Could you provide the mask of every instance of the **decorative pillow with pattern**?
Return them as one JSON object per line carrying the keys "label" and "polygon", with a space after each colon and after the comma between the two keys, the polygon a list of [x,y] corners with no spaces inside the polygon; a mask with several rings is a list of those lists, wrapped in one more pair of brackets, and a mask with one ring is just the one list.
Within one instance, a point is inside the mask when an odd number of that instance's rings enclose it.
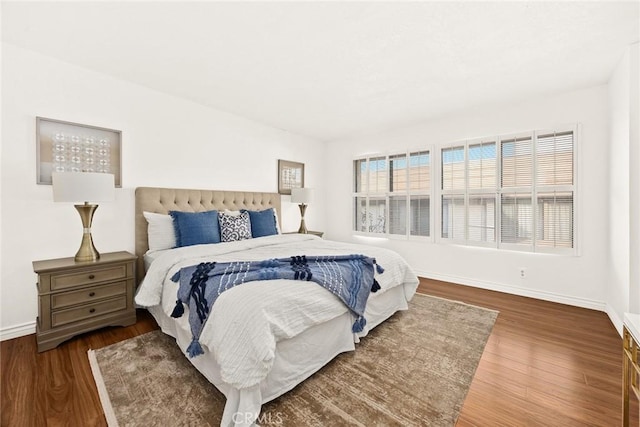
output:
{"label": "decorative pillow with pattern", "polygon": [[222,212],[219,212],[219,219],[221,242],[227,242],[243,240],[252,238],[250,217],[248,212],[244,211],[238,215],[233,215]]}

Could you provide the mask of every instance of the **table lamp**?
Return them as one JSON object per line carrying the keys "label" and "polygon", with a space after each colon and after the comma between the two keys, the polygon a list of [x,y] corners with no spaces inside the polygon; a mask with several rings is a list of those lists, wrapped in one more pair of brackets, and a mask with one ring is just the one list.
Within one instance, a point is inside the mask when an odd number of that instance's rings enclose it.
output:
{"label": "table lamp", "polygon": [[73,172],[52,172],[53,196],[55,202],[63,202],[84,203],[74,205],[80,215],[83,226],[83,233],[81,245],[74,259],[79,262],[94,261],[98,260],[100,256],[93,243],[91,232],[91,226],[93,215],[98,206],[89,202],[114,201],[114,175],[105,173]]}
{"label": "table lamp", "polygon": [[299,205],[301,216],[301,223],[299,228],[298,233],[307,234],[308,232],[306,227],[304,218],[307,205],[311,200],[312,196],[312,192],[310,188],[292,188],[291,191],[291,202],[295,203],[299,203]]}

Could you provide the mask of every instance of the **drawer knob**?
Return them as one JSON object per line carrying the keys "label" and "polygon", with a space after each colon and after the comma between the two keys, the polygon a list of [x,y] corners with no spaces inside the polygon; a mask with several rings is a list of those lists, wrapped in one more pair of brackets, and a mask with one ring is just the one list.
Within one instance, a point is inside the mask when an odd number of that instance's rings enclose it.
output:
{"label": "drawer knob", "polygon": [[96,275],[92,274],[88,276],[89,279],[93,279],[96,277],[94,276]]}
{"label": "drawer knob", "polygon": [[91,308],[89,311],[91,313],[93,313],[97,310],[95,308]]}
{"label": "drawer knob", "polygon": [[90,292],[89,295],[89,297],[94,297],[95,296],[95,292]]}

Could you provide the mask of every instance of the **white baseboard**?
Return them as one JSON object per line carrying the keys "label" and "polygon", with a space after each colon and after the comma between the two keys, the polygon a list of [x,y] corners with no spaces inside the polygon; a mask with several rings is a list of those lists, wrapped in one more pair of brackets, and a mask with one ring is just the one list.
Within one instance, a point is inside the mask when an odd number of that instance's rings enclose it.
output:
{"label": "white baseboard", "polygon": [[23,324],[17,325],[12,326],[0,329],[0,341],[3,341],[28,335],[36,333],[36,321],[32,321]]}
{"label": "white baseboard", "polygon": [[606,307],[605,312],[608,316],[621,337],[622,337],[623,333],[623,321],[609,304],[606,304]]}
{"label": "white baseboard", "polygon": [[608,305],[604,302],[569,296],[544,291],[540,291],[497,283],[434,273],[425,271],[413,270],[418,276],[438,280],[469,286],[511,294],[528,297],[585,308],[601,311],[607,313],[617,329],[616,321],[610,315],[615,314],[613,310],[607,310]]}

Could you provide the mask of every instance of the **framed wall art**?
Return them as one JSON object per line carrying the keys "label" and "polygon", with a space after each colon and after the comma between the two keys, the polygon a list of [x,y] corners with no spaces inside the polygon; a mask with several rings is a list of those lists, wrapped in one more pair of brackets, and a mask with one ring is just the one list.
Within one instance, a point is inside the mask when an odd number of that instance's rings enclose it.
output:
{"label": "framed wall art", "polygon": [[278,160],[278,194],[291,195],[291,188],[300,188],[304,187],[304,163],[301,163],[283,160]]}
{"label": "framed wall art", "polygon": [[53,171],[62,172],[97,172],[114,174],[116,187],[121,187],[121,143],[122,131],[39,117],[36,117],[37,184],[51,185],[52,181],[51,175]]}

